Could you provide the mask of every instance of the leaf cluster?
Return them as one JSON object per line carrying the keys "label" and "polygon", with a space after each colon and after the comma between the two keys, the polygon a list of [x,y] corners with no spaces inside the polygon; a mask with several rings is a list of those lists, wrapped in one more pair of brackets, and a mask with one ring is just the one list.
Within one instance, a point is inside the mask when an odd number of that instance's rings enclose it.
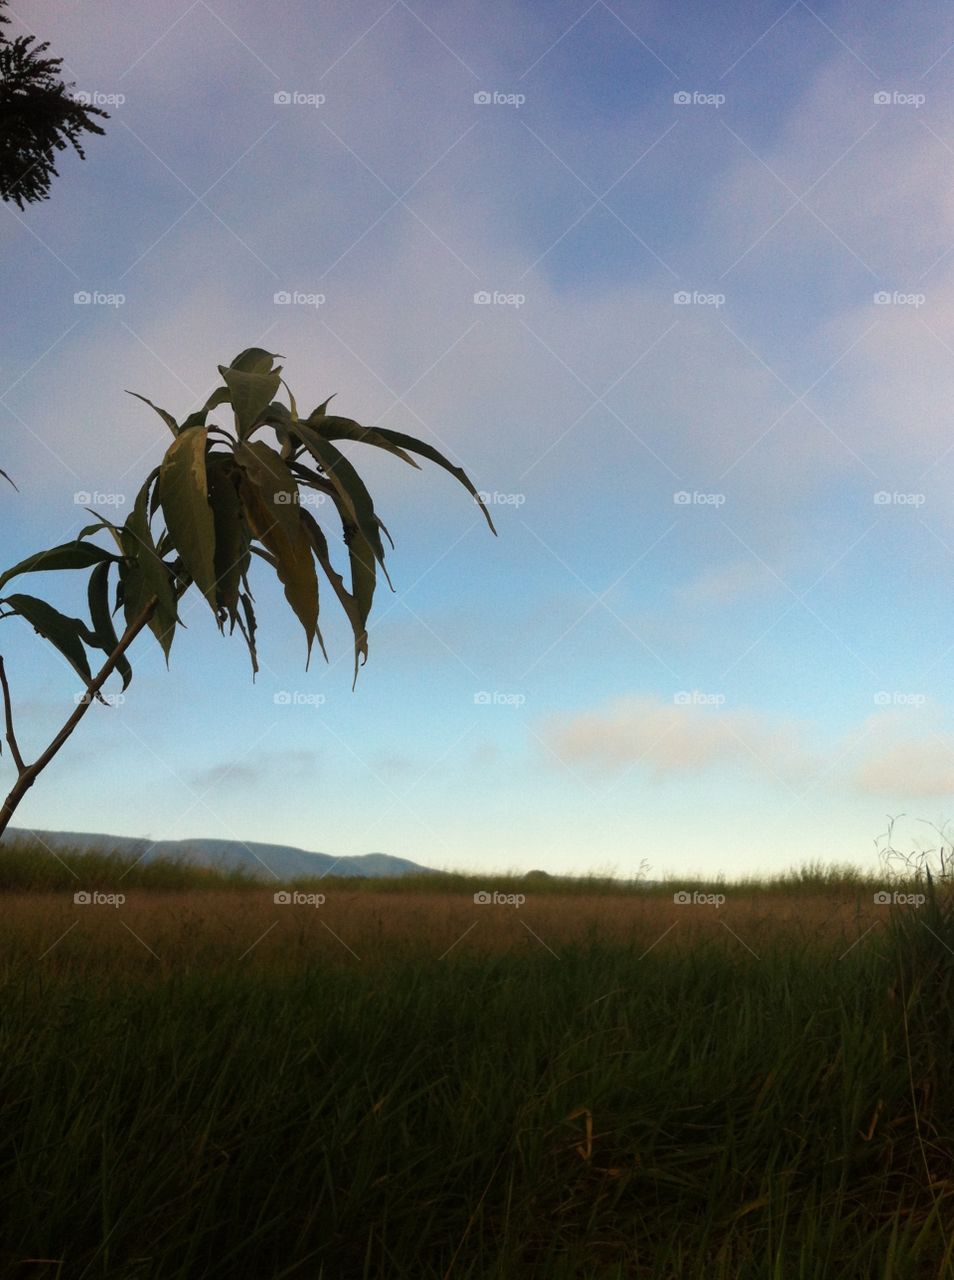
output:
{"label": "leaf cluster", "polygon": [[[88,570],[88,620],[67,616],[39,598],[17,593],[0,599],[5,615],[19,614],[56,647],[89,687],[92,678],[87,648],[112,655],[120,645],[112,617],[122,609],[128,629],[146,621],[168,660],[179,617],[179,600],[193,584],[207,601],[221,632],[238,628],[248,648],[253,675],[258,671],[254,599],[249,582],[253,554],[270,566],[281,583],[287,603],[305,631],[308,663],[315,640],[328,659],[319,625],[319,581],[326,579],[349,621],[354,636],[354,680],[368,653],[367,625],[380,568],[387,580],[382,534],[394,545],[357,470],[337,445],[343,441],[367,444],[388,451],[416,469],[415,453],[450,472],[478,502],[492,532],[497,531],[469,477],[429,444],[388,428],[369,427],[327,412],[329,398],[303,418],[276,362],[279,356],[251,347],[219,370],[222,380],[203,406],[181,422],[136,392],[162,419],[174,437],[162,460],[147,476],[122,527],[101,516],[70,542],[37,553],[0,575],[0,592],[18,574],[61,569]],[[308,507],[313,493],[335,510],[347,550],[349,584],[333,566],[326,532]],[[209,422],[210,413],[227,406],[232,412],[231,429]],[[133,673],[124,650],[115,665],[125,690]],[[90,539],[101,531],[111,535],[115,548],[105,549]],[[284,386],[289,404],[275,398]],[[271,430],[273,443],[260,436]]]}

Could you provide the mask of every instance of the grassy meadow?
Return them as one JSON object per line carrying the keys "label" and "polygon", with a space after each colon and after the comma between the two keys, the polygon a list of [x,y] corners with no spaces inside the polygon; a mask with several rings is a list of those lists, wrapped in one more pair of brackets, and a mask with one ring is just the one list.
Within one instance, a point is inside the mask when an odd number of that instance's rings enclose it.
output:
{"label": "grassy meadow", "polygon": [[59,854],[22,844],[5,846],[0,861],[3,928],[0,932],[0,1275],[33,1278],[473,1280],[492,1278],[698,1280],[921,1279],[954,1275],[954,910],[947,884],[867,879],[854,871],[813,867],[772,881],[630,887],[612,881],[450,876],[381,881],[331,879],[280,886],[171,863],[145,865],[99,852]]}

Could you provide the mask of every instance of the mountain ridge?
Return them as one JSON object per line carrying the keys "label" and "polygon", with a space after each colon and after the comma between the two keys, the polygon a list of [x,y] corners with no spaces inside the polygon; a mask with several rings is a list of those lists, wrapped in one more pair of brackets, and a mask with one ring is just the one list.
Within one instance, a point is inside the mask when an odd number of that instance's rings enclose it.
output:
{"label": "mountain ridge", "polygon": [[6,835],[12,840],[35,840],[53,850],[68,848],[101,850],[136,855],[148,863],[161,858],[178,857],[198,866],[240,869],[269,880],[336,875],[359,878],[442,873],[407,859],[377,852],[336,857],[328,853],[306,850],[293,846],[259,842],[202,838],[152,841],[142,837],[116,836],[104,833],[51,831],[37,828],[11,828]]}

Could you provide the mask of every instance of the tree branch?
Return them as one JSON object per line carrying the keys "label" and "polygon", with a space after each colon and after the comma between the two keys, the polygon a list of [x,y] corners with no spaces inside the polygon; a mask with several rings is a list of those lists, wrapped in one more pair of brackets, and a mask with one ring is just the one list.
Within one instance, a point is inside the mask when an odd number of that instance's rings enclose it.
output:
{"label": "tree branch", "polygon": [[[139,614],[127,627],[116,648],[88,686],[87,697],[82,700],[44,751],[31,765],[25,766],[17,748],[15,758],[20,775],[0,809],[0,838],[4,833],[15,810],[37,777],[63,746],[93,702],[94,698],[134,639],[150,621],[158,605],[158,598],[153,596]],[[6,680],[4,675],[2,681],[7,716],[8,742],[12,729],[12,724]],[[0,672],[2,672],[2,659],[0,659]],[[11,740],[11,752],[15,749]]]}
{"label": "tree branch", "polygon": [[6,739],[9,745],[19,776],[25,771],[26,767],[19,750],[14,730],[10,693],[2,656],[0,656],[0,683],[2,690],[4,703],[6,730]]}

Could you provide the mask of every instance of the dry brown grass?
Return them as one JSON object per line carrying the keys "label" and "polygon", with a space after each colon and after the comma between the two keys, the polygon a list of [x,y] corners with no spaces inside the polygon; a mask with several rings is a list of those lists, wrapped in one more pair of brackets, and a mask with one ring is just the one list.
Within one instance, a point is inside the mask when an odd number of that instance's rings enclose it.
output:
{"label": "dry brown grass", "polygon": [[129,891],[122,906],[75,905],[69,895],[7,893],[3,900],[5,927],[0,944],[0,965],[40,964],[50,973],[72,973],[132,967],[142,973],[207,968],[215,970],[245,964],[295,970],[316,962],[384,962],[396,947],[449,958],[467,952],[544,948],[557,955],[568,944],[593,940],[631,944],[639,950],[689,947],[704,939],[721,938],[728,947],[744,947],[757,955],[775,943],[851,947],[860,937],[886,927],[889,909],[875,904],[871,893],[788,894],[781,892],[734,892],[728,887],[724,905],[679,905],[658,894],[564,896],[528,894],[522,907],[475,904],[472,898],[458,893],[330,892],[321,906],[275,904],[271,891],[194,890],[182,892]]}

